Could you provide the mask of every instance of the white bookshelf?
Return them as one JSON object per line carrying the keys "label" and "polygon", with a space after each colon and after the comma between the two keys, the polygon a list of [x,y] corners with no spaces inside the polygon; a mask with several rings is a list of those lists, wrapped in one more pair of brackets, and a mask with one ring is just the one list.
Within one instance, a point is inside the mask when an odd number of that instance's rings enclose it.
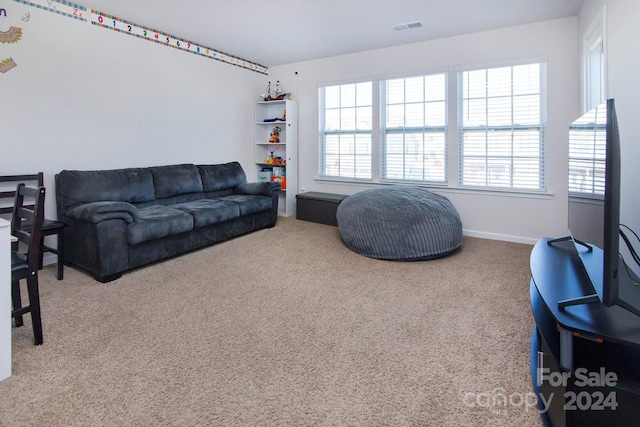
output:
{"label": "white bookshelf", "polygon": [[[298,164],[298,115],[297,102],[290,100],[282,100],[280,101],[265,101],[257,102],[255,108],[255,149],[254,158],[257,176],[259,171],[283,171],[286,182],[283,182],[283,189],[280,193],[279,200],[279,215],[290,216],[296,213],[296,196],[298,188],[298,176],[297,172]],[[268,142],[275,127],[280,127],[279,142]],[[271,157],[271,151],[275,157],[281,157],[280,163],[271,163],[267,160]]]}

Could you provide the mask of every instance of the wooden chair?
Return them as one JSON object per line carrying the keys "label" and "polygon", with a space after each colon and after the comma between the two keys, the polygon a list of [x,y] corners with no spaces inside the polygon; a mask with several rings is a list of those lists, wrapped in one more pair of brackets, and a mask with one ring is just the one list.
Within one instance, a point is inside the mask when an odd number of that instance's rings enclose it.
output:
{"label": "wooden chair", "polygon": [[[44,220],[44,210],[45,188],[42,186],[36,189],[27,187],[21,182],[17,187],[11,225],[11,234],[17,238],[19,243],[26,245],[26,254],[12,248],[11,255],[12,316],[15,320],[16,327],[23,326],[23,314],[30,312],[32,321],[35,346],[43,343],[41,315],[38,280],[38,273],[40,266],[42,224]],[[22,307],[20,284],[21,279],[26,279],[29,299],[29,305]],[[25,205],[24,201],[25,197],[35,199],[33,206]]]}
{"label": "wooden chair", "polygon": [[[50,252],[57,255],[57,280],[63,280],[64,252],[64,229],[67,225],[62,222],[45,218],[42,228],[41,240],[40,269],[42,268],[44,252]],[[35,174],[0,176],[0,183],[11,183],[13,186],[16,183],[27,183],[31,182],[36,183],[38,187],[44,187],[44,180],[43,171]],[[0,207],[0,214],[11,214],[13,211],[13,200],[16,194],[14,186],[12,189],[7,191],[0,191],[0,199],[6,199],[7,203]],[[57,236],[57,249],[44,244],[44,238],[51,235]],[[12,204],[8,204],[9,199]]]}

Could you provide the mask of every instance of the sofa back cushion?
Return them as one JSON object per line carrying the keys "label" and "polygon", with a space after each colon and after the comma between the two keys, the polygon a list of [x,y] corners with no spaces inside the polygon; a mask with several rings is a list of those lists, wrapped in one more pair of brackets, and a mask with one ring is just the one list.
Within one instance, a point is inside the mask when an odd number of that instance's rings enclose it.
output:
{"label": "sofa back cushion", "polygon": [[64,215],[69,209],[82,204],[101,201],[113,201],[133,203],[139,203],[154,200],[154,185],[151,173],[148,168],[130,168],[114,170],[90,171],[62,170],[56,177],[56,202],[59,215]]}
{"label": "sofa back cushion", "polygon": [[153,177],[153,181],[155,189],[155,195],[156,199],[160,199],[192,193],[203,193],[203,188],[202,181],[197,167],[192,164],[175,165],[152,167],[149,168]]}
{"label": "sofa back cushion", "polygon": [[197,167],[200,173],[204,190],[206,193],[221,192],[225,194],[224,190],[231,190],[237,186],[246,182],[246,175],[240,164],[237,162],[230,162],[225,164],[205,165],[198,165]]}

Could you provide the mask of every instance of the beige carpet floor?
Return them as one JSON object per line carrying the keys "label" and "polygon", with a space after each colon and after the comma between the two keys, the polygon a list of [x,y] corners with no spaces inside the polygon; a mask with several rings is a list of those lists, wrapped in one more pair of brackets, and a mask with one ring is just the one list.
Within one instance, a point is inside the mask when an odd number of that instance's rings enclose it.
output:
{"label": "beige carpet floor", "polygon": [[275,228],[260,231],[126,274],[119,280],[104,285],[74,268],[65,268],[65,281],[57,282],[52,265],[40,273],[45,345],[33,347],[30,317],[25,317],[25,327],[13,329],[13,376],[0,383],[0,426],[194,425],[251,426],[316,425],[541,426],[536,408],[527,408],[524,402],[532,391],[528,349],[533,322],[528,299],[530,246],[465,237],[462,249],[447,258],[426,262],[398,263],[368,259],[344,248],[336,228],[282,217]]}

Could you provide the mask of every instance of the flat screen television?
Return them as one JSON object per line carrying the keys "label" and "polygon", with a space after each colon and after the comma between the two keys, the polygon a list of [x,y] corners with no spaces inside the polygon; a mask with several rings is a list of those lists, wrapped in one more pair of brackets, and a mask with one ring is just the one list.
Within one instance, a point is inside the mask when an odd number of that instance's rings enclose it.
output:
{"label": "flat screen television", "polygon": [[574,173],[580,163],[571,153],[587,147],[591,148],[591,153],[582,159],[586,184],[587,192],[593,196],[602,198],[600,205],[603,211],[593,225],[602,238],[602,248],[586,242],[572,232],[572,218],[569,222],[569,234],[567,238],[556,239],[549,242],[571,239],[579,256],[580,262],[589,280],[593,293],[558,302],[559,308],[582,304],[599,303],[607,307],[616,305],[640,316],[640,293],[639,280],[625,264],[620,255],[619,240],[620,222],[620,192],[621,168],[620,139],[614,99],[609,99],[606,103],[589,112],[571,124],[570,131],[570,169],[570,190],[575,189],[576,182],[572,180],[572,168]]}

